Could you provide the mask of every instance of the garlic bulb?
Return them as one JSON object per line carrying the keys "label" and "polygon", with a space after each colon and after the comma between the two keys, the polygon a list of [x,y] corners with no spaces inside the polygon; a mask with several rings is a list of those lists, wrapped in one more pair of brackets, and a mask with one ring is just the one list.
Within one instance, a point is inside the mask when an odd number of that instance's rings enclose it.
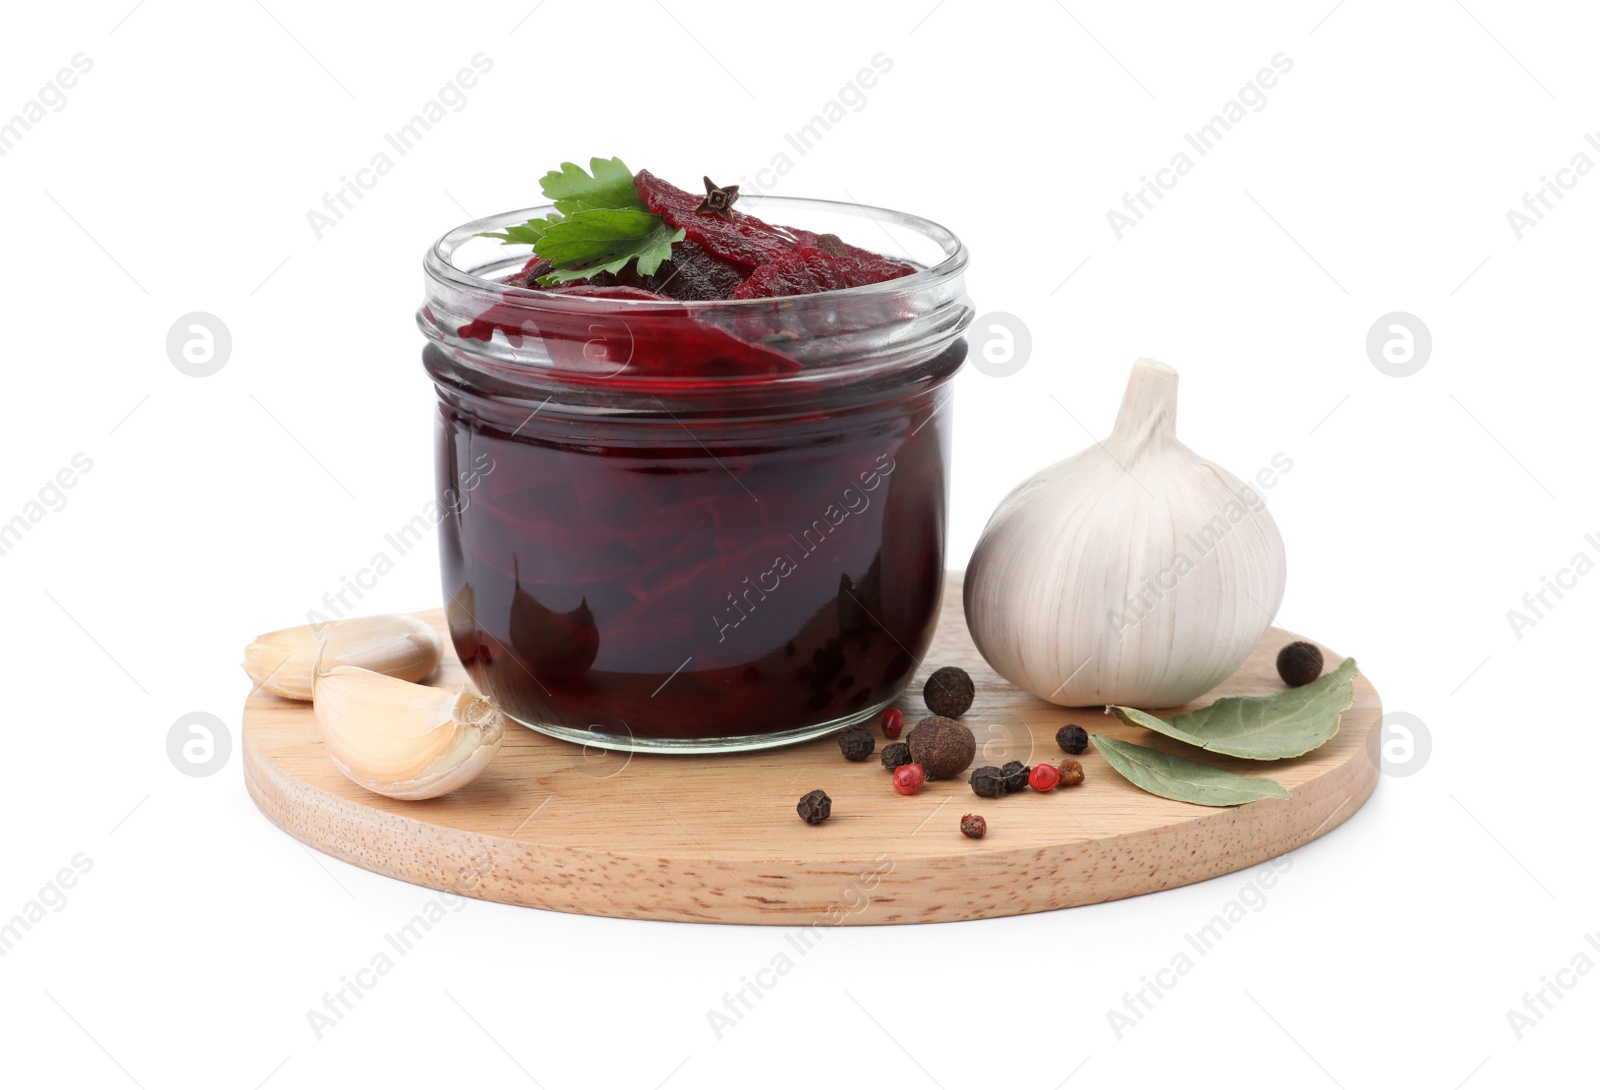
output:
{"label": "garlic bulb", "polygon": [[349,665],[315,670],[313,711],[331,759],[349,779],[370,791],[396,799],[414,800],[438,797],[465,785],[482,772],[503,743],[505,720],[494,704],[471,693],[422,686]]}
{"label": "garlic bulb", "polygon": [[970,561],[963,592],[967,623],[977,648],[996,671],[1022,689],[1064,707],[1116,704],[1148,708],[1173,707],[1197,698],[1228,678],[1247,658],[1271,622],[1285,591],[1285,558],[1281,537],[1258,492],[1177,441],[1175,430],[1178,372],[1162,363],[1141,358],[1134,366],[1111,437],[1037,474],[1013,491],[996,509]]}
{"label": "garlic bulb", "polygon": [[324,668],[340,665],[357,666],[408,681],[421,681],[434,671],[442,659],[442,643],[434,628],[418,618],[403,613],[346,619],[336,622],[290,628],[258,636],[245,650],[244,670],[258,687],[284,698],[305,701],[312,700],[313,666],[320,654]]}

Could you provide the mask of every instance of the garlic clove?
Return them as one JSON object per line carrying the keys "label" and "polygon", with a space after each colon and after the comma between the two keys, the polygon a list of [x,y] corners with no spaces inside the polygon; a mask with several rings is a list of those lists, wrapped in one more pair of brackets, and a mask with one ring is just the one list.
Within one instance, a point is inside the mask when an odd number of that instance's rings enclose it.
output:
{"label": "garlic clove", "polygon": [[433,628],[416,617],[403,614],[389,614],[286,629],[262,635],[246,647],[243,668],[257,687],[287,699],[311,701],[313,686],[313,664],[321,652],[324,668],[348,664],[412,682],[424,680],[438,667],[442,657],[442,642]]}
{"label": "garlic clove", "polygon": [[1283,540],[1257,491],[1179,442],[1176,436],[1177,372],[1163,363],[1141,359],[1135,363],[1113,432],[1106,440],[1034,475],[1000,502],[968,565],[964,593],[965,616],[976,646],[993,668],[1018,687],[1063,706],[1119,705],[1168,709],[1192,700],[1219,684],[1241,666],[1270,624],[1286,588]]}
{"label": "garlic clove", "polygon": [[437,797],[468,784],[483,771],[503,743],[506,721],[494,704],[470,692],[439,689],[408,682],[354,666],[341,665],[315,672],[313,711],[331,759],[349,779],[368,790],[394,799],[415,800]]}

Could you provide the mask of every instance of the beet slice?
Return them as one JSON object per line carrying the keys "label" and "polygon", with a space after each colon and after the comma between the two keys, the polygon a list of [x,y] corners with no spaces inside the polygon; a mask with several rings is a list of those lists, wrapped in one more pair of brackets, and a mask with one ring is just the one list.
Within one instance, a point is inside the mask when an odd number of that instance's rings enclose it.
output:
{"label": "beet slice", "polygon": [[723,261],[692,240],[686,239],[673,247],[673,257],[648,276],[639,275],[635,265],[629,265],[617,276],[617,282],[654,292],[661,296],[682,301],[710,301],[731,299],[735,290],[745,278],[745,273],[738,267]]}
{"label": "beet slice", "polygon": [[672,227],[684,229],[687,237],[719,259],[735,266],[746,275],[759,266],[792,250],[798,240],[793,230],[769,224],[755,217],[733,210],[727,219],[718,214],[697,212],[703,198],[677,188],[642,169],[634,178],[640,197],[650,209]]}
{"label": "beet slice", "polygon": [[[771,378],[800,371],[801,363],[770,348],[740,340],[724,330],[696,320],[684,307],[666,307],[635,314],[617,310],[588,312],[545,310],[521,304],[512,296],[458,329],[461,337],[488,342],[499,329],[513,347],[520,347],[528,336],[542,339],[554,362],[575,372],[564,377],[579,383],[596,383],[683,379]],[[619,285],[572,284],[540,290],[539,294],[660,301],[662,297],[641,288]]]}
{"label": "beet slice", "polygon": [[799,247],[809,247],[819,249],[834,256],[848,257],[858,263],[861,267],[877,274],[876,282],[893,279],[913,273],[915,268],[905,263],[843,241],[834,235],[824,235],[798,228],[789,228],[797,237]]}
{"label": "beet slice", "polygon": [[[550,264],[536,256],[530,259],[522,270],[501,278],[500,282],[512,286],[554,293],[605,296],[603,292],[571,290],[577,288],[609,288],[618,286],[641,290],[655,298],[668,298],[683,301],[711,301],[732,299],[735,290],[746,278],[746,271],[740,267],[723,261],[696,243],[687,239],[675,245],[672,258],[662,263],[654,273],[642,276],[631,263],[618,273],[600,272],[586,280],[548,286],[539,285],[531,280],[552,271]],[[629,293],[615,293],[612,298],[635,298],[642,297]]]}
{"label": "beet slice", "polygon": [[912,268],[874,255],[872,262],[846,253],[836,255],[808,246],[797,249],[754,270],[733,294],[735,299],[767,298],[808,294],[873,284],[909,274]]}

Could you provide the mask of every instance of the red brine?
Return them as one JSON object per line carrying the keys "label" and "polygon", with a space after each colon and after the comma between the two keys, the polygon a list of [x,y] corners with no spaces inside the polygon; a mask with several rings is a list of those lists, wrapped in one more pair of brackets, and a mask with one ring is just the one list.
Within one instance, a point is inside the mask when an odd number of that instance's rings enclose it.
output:
{"label": "red brine", "polygon": [[902,690],[930,640],[944,572],[948,431],[935,423],[911,432],[934,413],[934,397],[924,394],[920,414],[901,403],[772,427],[731,422],[687,431],[673,422],[596,422],[587,441],[573,441],[533,419],[516,435],[450,405],[441,406],[439,464],[444,487],[480,466],[478,487],[460,495],[441,526],[441,551],[451,633],[458,653],[479,688],[519,720],[634,738],[719,738],[788,732],[838,718],[873,713]]}

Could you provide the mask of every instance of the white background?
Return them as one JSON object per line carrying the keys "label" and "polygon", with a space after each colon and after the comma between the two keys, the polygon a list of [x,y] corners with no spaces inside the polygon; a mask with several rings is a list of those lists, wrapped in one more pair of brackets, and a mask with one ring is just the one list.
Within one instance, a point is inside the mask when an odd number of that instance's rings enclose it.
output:
{"label": "white background", "polygon": [[[93,867],[0,962],[1,1076],[8,1082],[99,1087],[429,1085],[465,1078],[498,1086],[1232,1086],[1565,1086],[1590,1069],[1600,973],[1584,977],[1519,1039],[1506,1017],[1600,933],[1593,860],[1594,650],[1600,575],[1586,576],[1518,639],[1506,613],[1594,544],[1595,249],[1600,176],[1586,175],[1520,240],[1505,216],[1600,131],[1592,9],[1491,0],[1201,5],[1039,0],[739,5],[695,0],[344,6],[306,1],[93,2],[12,9],[0,45],[0,119],[19,108],[81,52],[94,66],[0,161],[7,407],[0,521],[15,515],[79,451],[94,467],[0,564],[8,656],[0,919],[20,910],[79,852]],[[1267,497],[1289,547],[1290,584],[1278,622],[1358,657],[1387,703],[1426,722],[1432,756],[1327,837],[1301,849],[1261,906],[1119,1040],[1106,1016],[1253,880],[1249,872],[1122,903],[980,923],[838,930],[719,1040],[705,1015],[782,948],[782,930],[619,922],[469,902],[319,1041],[305,1018],[433,895],[305,850],[255,811],[239,776],[240,649],[257,631],[297,623],[431,497],[430,388],[418,363],[419,258],[427,242],[464,219],[533,202],[539,175],[562,160],[615,155],[677,181],[748,179],[784,150],[795,160],[776,191],[894,206],[944,222],[968,242],[977,309],[1016,314],[1032,332],[1032,358],[1014,378],[959,377],[951,564],[963,565],[993,504],[1023,477],[1107,432],[1132,359],[1163,358],[1183,372],[1181,437],[1245,478],[1281,450],[1295,467]],[[316,239],[305,215],[480,51],[494,68],[338,225]],[[1280,52],[1294,68],[1138,225],[1116,238],[1106,215]],[[227,766],[209,778],[180,775],[166,755],[168,727],[193,710],[219,715],[236,741]],[[1390,311],[1412,312],[1432,329],[1433,356],[1409,379],[1380,374],[1364,350],[1368,327]],[[164,349],[169,326],[192,310],[216,314],[233,333],[228,365],[205,380],[179,374]],[[432,544],[406,557],[366,599],[372,611],[422,609],[439,599]],[[785,142],[881,51],[894,66],[806,156]]]}

